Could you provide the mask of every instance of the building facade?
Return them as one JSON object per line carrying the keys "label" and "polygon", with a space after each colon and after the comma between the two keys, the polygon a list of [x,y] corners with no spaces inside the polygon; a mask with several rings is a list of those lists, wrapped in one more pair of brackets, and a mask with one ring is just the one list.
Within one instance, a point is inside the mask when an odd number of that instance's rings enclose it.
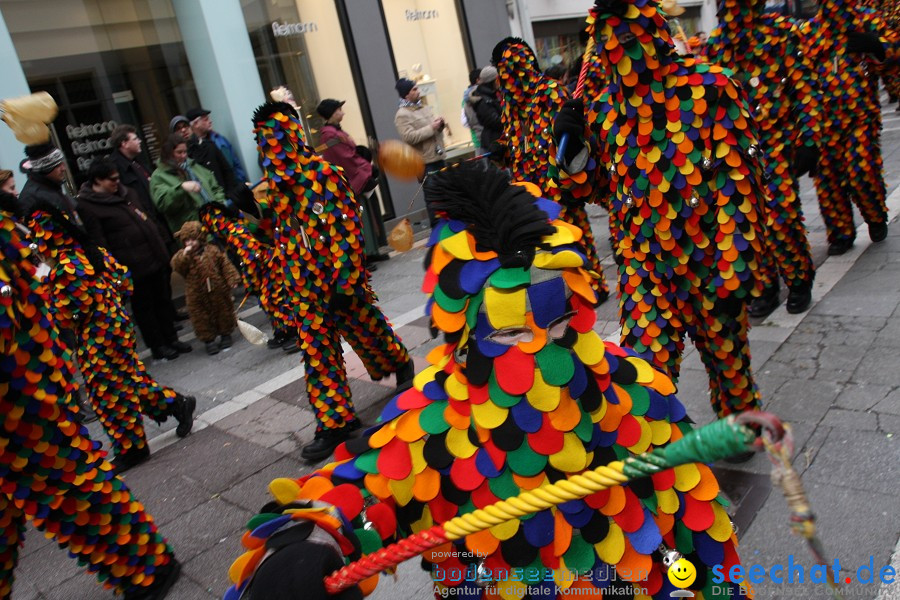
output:
{"label": "building facade", "polygon": [[[46,90],[55,98],[61,111],[53,126],[54,137],[67,156],[74,183],[82,179],[92,159],[109,152],[107,137],[116,124],[131,123],[141,131],[148,163],[155,161],[172,117],[196,105],[212,111],[213,127],[234,143],[251,179],[260,177],[250,119],[255,108],[267,99],[271,89],[283,85],[292,90],[313,143],[321,121],[314,109],[322,98],[346,100],[343,126],[359,143],[398,138],[392,121],[399,101],[393,85],[398,77],[417,79],[427,102],[449,122],[448,156],[462,155],[471,150],[471,137],[460,121],[462,96],[470,69],[488,64],[493,45],[511,32],[505,0],[0,0],[0,56],[5,68],[0,83],[0,99]],[[418,184],[386,178],[381,182],[381,203],[386,219],[425,212]],[[0,129],[0,167],[15,169],[23,157],[22,146],[5,126]]]}

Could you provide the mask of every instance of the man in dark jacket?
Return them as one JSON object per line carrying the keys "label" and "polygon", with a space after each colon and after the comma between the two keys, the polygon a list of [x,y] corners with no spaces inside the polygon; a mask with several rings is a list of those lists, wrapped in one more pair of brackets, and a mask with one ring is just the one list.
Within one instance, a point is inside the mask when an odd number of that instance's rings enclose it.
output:
{"label": "man in dark jacket", "polygon": [[131,299],[132,313],[143,338],[155,358],[173,359],[191,350],[191,346],[178,340],[174,322],[174,311],[171,306],[169,254],[157,226],[143,208],[137,193],[132,189],[121,184],[119,171],[115,162],[108,158],[93,162],[89,171],[89,179],[83,184],[79,193],[79,201],[86,230],[92,241],[108,250],[117,261],[127,266],[131,272],[134,290]]}
{"label": "man in dark jacket", "polygon": [[496,68],[492,66],[487,66],[482,69],[477,87],[469,95],[469,101],[474,109],[481,131],[480,146],[484,152],[492,152],[494,160],[502,160],[502,157],[497,155],[497,146],[495,142],[500,138],[503,130],[501,118],[501,108],[498,96],[498,73]]}
{"label": "man in dark jacket", "polygon": [[18,200],[21,212],[24,217],[28,217],[36,205],[41,202],[45,202],[61,211],[73,221],[80,225],[81,221],[77,211],[76,201],[63,191],[66,172],[65,156],[61,151],[48,142],[36,145],[26,146],[25,151],[27,158],[23,168],[27,169],[27,180],[20,193]]}

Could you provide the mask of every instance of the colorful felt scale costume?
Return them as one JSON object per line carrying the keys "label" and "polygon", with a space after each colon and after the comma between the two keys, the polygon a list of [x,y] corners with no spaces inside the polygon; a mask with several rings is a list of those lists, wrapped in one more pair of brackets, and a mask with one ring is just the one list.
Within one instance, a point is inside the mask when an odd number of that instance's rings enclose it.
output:
{"label": "colorful felt scale costume", "polygon": [[117,456],[146,457],[149,453],[141,414],[160,422],[173,415],[179,420],[178,435],[184,437],[189,433],[195,399],[183,396],[154,381],[137,355],[137,343],[131,318],[124,306],[124,295],[130,294],[131,282],[128,270],[103,249],[93,245],[82,230],[52,206],[38,204],[28,223],[40,254],[53,265],[46,282],[51,298],[55,318],[62,327],[72,329],[77,337],[77,355],[91,403],[110,440],[114,452]]}
{"label": "colorful felt scale costume", "polygon": [[[619,286],[623,345],[630,346],[676,379],[686,333],[692,338],[709,373],[712,405],[719,416],[759,407],[759,395],[750,370],[746,302],[760,291],[756,273],[762,248],[765,217],[756,136],[746,99],[740,88],[721,67],[676,56],[664,17],[653,0],[611,0],[598,3],[594,17],[599,51],[611,74],[610,84],[599,97],[588,99],[587,129],[578,115],[572,134],[587,135],[589,145],[566,165],[570,172],[578,172],[575,162],[586,166],[580,178],[563,183],[570,187],[592,186],[611,192],[610,225],[621,258]],[[557,128],[568,115],[568,107],[557,120]]]}
{"label": "colorful felt scale costume", "polygon": [[347,340],[361,359],[370,376],[377,380],[412,365],[407,351],[384,317],[368,284],[362,262],[364,253],[356,201],[348,184],[338,168],[325,161],[306,145],[300,122],[291,106],[284,103],[270,103],[259,108],[254,116],[255,131],[267,187],[266,209],[273,213],[274,237],[271,259],[262,287],[278,295],[277,286],[283,285],[291,324],[298,329],[305,362],[307,391],[317,419],[317,438],[326,432],[359,427],[359,422],[354,411],[341,348],[341,337]]}
{"label": "colorful felt scale costume", "polygon": [[766,316],[778,305],[779,274],[790,291],[788,312],[801,312],[809,306],[815,270],[805,227],[796,176],[814,167],[820,135],[819,127],[821,94],[818,88],[815,66],[803,49],[799,28],[791,18],[765,13],[765,0],[724,0],[719,5],[720,25],[708,42],[708,59],[733,70],[747,92],[753,115],[759,129],[761,160],[766,175],[767,207],[766,230],[773,253],[763,253],[759,273],[764,289],[761,297],[751,304],[751,316]]}
{"label": "colorful felt scale costume", "polygon": [[600,304],[608,297],[608,288],[596,248],[595,241],[584,204],[587,198],[579,195],[577,189],[572,192],[558,188],[556,183],[558,170],[553,147],[552,130],[552,118],[568,97],[568,90],[557,81],[544,75],[539,68],[533,51],[522,39],[508,38],[495,45],[491,61],[497,68],[501,99],[503,129],[499,142],[504,148],[504,156],[498,158],[510,171],[514,179],[533,183],[546,192],[549,198],[563,205],[563,219],[581,228],[584,233],[582,240],[589,262],[589,271],[596,274],[594,285]]}
{"label": "colorful felt scale costume", "polygon": [[45,288],[37,284],[28,243],[11,216],[15,199],[3,193],[0,220],[0,414],[4,425],[0,429],[0,599],[10,599],[14,573],[27,519],[62,546],[107,587],[122,589],[128,594],[177,574],[177,564],[164,538],[159,535],[151,518],[105,460],[99,443],[91,440],[86,429],[75,421],[73,413],[66,408],[73,385],[71,366],[48,308],[50,302]]}
{"label": "colorful felt scale costume", "polygon": [[821,128],[823,136],[817,173],[814,178],[821,211],[826,228],[830,255],[843,254],[852,246],[856,236],[853,209],[855,203],[868,227],[872,241],[883,241],[887,233],[886,192],[880,143],[881,115],[877,78],[870,73],[869,61],[865,55],[849,52],[849,35],[871,30],[871,25],[851,0],[822,0],[817,17],[804,23],[805,38],[809,44],[807,50],[818,69],[819,82],[823,90],[822,121]]}
{"label": "colorful felt scale costume", "polygon": [[[443,218],[431,235],[424,287],[433,326],[444,334],[446,343],[429,354],[430,366],[416,376],[414,387],[393,399],[384,409],[379,423],[337,450],[338,461],[300,479],[276,479],[269,487],[276,499],[251,521],[243,542],[248,551],[230,568],[234,584],[225,600],[291,599],[299,588],[305,598],[324,598],[320,580],[335,565],[327,557],[371,552],[395,537],[409,534],[516,494],[681,438],[690,427],[671,380],[632,352],[602,341],[595,331],[594,295],[580,242],[581,229],[558,219],[562,207],[537,196],[532,184],[510,185],[502,172],[465,165],[435,175],[437,214]],[[425,554],[439,590],[449,586],[454,597],[519,599],[531,583],[531,598],[601,597],[601,591],[636,599],[667,598],[674,589],[665,575],[664,561],[682,554],[695,565],[700,576],[692,587],[700,598],[712,598],[712,564],[737,564],[736,537],[719,497],[719,486],[707,465],[689,464],[474,534]],[[740,597],[739,587],[724,583],[725,591]],[[377,582],[377,575],[362,584],[367,593]],[[640,588],[647,594],[628,595]],[[481,587],[470,581],[477,574]]]}
{"label": "colorful felt scale costume", "polygon": [[883,64],[879,66],[879,74],[892,102],[900,101],[900,4],[895,0],[870,0],[860,2],[860,6],[873,10],[878,17],[884,21],[885,27],[883,34],[889,44],[887,56]]}

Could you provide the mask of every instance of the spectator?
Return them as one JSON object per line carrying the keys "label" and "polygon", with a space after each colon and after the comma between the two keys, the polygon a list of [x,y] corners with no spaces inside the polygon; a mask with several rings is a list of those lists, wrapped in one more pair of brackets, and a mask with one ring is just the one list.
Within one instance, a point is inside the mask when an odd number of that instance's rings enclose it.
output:
{"label": "spectator", "polygon": [[496,160],[502,160],[497,143],[503,131],[498,86],[498,73],[495,67],[488,65],[481,70],[478,84],[469,97],[469,102],[473,107],[482,130],[479,145],[484,152],[490,152]]}
{"label": "spectator", "polygon": [[[424,157],[426,175],[443,169],[446,165],[444,158],[444,145],[443,132],[446,127],[446,123],[443,117],[435,116],[432,109],[422,103],[420,92],[415,82],[402,77],[395,86],[400,98],[399,107],[395,117],[395,125],[402,140],[413,147]],[[429,190],[426,185],[425,194],[425,202],[431,227],[438,221],[432,209]]]}
{"label": "spectator", "polygon": [[564,63],[558,63],[547,68],[544,73],[548,77],[557,81],[562,85],[566,85],[568,81],[567,77],[568,71]]}
{"label": "spectator", "polygon": [[483,151],[480,146],[481,128],[474,110],[470,105],[469,100],[469,95],[476,87],[479,82],[481,69],[472,69],[469,75],[470,86],[466,88],[463,96],[461,121],[464,126],[469,128],[476,156],[482,155]]}
{"label": "spectator", "polygon": [[61,150],[49,143],[26,146],[25,151],[27,158],[27,180],[18,197],[22,215],[27,219],[37,202],[44,201],[61,211],[71,220],[77,224],[82,224],[78,214],[76,202],[63,189],[66,173],[65,157]]}
{"label": "spectator", "polygon": [[163,215],[172,231],[178,231],[186,221],[199,220],[198,209],[201,205],[214,201],[224,204],[226,200],[222,189],[211,172],[188,157],[187,143],[179,134],[173,134],[162,146],[159,164],[151,177],[151,193],[154,203]]}
{"label": "spectator", "polygon": [[246,211],[255,209],[255,205],[252,195],[246,184],[246,174],[241,167],[240,176],[235,170],[233,165],[218,146],[213,137],[212,122],[209,111],[202,108],[192,108],[186,112],[186,118],[190,123],[191,136],[188,140],[188,154],[193,160],[213,173],[217,181],[224,191],[225,195]]}
{"label": "spectator", "polygon": [[18,199],[18,194],[12,170],[0,169],[0,191],[10,195]]}
{"label": "spectator", "polygon": [[134,319],[146,344],[151,350],[154,358],[171,360],[192,350],[190,345],[178,340],[171,303],[169,253],[156,225],[146,212],[136,191],[121,183],[121,178],[116,162],[108,158],[92,162],[88,174],[88,180],[81,187],[78,198],[85,229],[93,242],[107,249],[119,263],[123,264],[130,270],[133,283],[131,306]]}
{"label": "spectator", "polygon": [[332,99],[325,99],[320,102],[316,109],[317,113],[326,121],[319,133],[319,145],[316,150],[321,149],[321,155],[328,161],[343,168],[345,175],[359,205],[363,208],[361,221],[364,229],[365,255],[368,269],[373,272],[377,267],[372,263],[388,259],[387,255],[379,253],[377,234],[381,227],[380,217],[370,200],[378,182],[373,175],[373,166],[370,160],[361,155],[356,144],[350,135],[343,131],[340,124],[344,116],[343,106],[345,102]]}
{"label": "spectator", "polygon": [[214,355],[233,344],[231,333],[238,324],[231,291],[240,284],[240,275],[233,265],[228,261],[224,252],[214,245],[206,243],[207,233],[199,221],[187,221],[175,235],[185,247],[176,253],[171,262],[173,269],[185,278],[187,306],[192,324],[198,338],[205,343],[207,354]]}

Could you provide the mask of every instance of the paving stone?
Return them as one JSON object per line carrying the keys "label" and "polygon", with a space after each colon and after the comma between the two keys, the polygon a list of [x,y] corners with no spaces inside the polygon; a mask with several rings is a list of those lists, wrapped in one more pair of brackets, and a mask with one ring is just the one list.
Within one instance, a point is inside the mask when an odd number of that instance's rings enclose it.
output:
{"label": "paving stone", "polygon": [[900,416],[891,414],[877,414],[878,427],[878,431],[892,437],[892,439],[900,436]]}
{"label": "paving stone", "polygon": [[310,409],[268,398],[264,398],[217,422],[214,427],[228,433],[264,447],[271,448],[288,438],[295,433],[314,428],[315,418]]}
{"label": "paving stone", "polygon": [[826,426],[835,428],[874,431],[878,429],[877,416],[875,413],[871,412],[847,410],[838,408],[831,408],[825,415],[820,424]]}
{"label": "paving stone", "polygon": [[821,348],[817,361],[819,366],[815,379],[839,382],[848,382],[852,377],[854,372],[863,358],[863,354],[853,348],[826,346]]}
{"label": "paving stone", "polygon": [[303,462],[286,457],[275,462],[256,473],[250,475],[220,494],[222,498],[241,507],[254,512],[259,510],[265,503],[270,502],[272,498],[268,491],[269,482],[277,478],[298,478],[310,472],[311,468]]}
{"label": "paving stone", "polygon": [[[830,561],[839,560],[842,568],[838,576],[855,575],[856,568],[868,562],[871,555],[875,565],[888,564],[900,524],[900,515],[889,507],[895,506],[894,496],[863,491],[835,485],[812,483],[804,476],[805,487],[812,507],[817,517],[817,530]],[[804,541],[790,532],[788,509],[782,494],[776,491],[772,493],[750,528],[740,539],[740,555],[744,566],[761,565],[767,570],[774,564],[786,565],[791,554],[795,563],[803,564],[805,573],[809,574],[813,561]],[[831,597],[826,587],[788,582],[780,584],[769,582],[754,585],[757,598],[780,600],[817,600]],[[873,598],[879,586],[854,584],[844,598]],[[853,518],[847,518],[848,509],[853,510]]]}
{"label": "paving stone", "polygon": [[[228,569],[234,560],[242,554],[241,538],[244,532],[244,526],[230,533],[214,546],[184,563],[182,578],[186,577],[196,585],[198,589],[218,599],[223,597],[227,589],[231,584],[228,574]],[[173,598],[181,600],[181,596],[173,596]],[[203,600],[207,600],[205,596],[200,596]]]}
{"label": "paving stone", "polygon": [[[804,475],[804,479],[839,486],[845,486],[864,491],[879,492],[896,496],[900,495],[900,440],[886,437],[883,433],[864,431],[853,431],[842,429],[833,429],[815,459],[812,465]],[[860,467],[870,464],[874,461],[879,466],[874,470]]]}
{"label": "paving stone", "polygon": [[784,420],[795,422],[800,421],[814,423],[818,423],[835,401],[842,389],[841,384],[827,381],[808,380],[804,378],[798,378],[785,382],[772,397],[768,398],[765,409],[774,413]]}
{"label": "paving stone", "polygon": [[[43,547],[30,555],[27,560],[21,560],[15,572],[16,581],[27,581],[42,594],[47,594],[54,588],[71,579],[76,579],[85,587],[86,595],[92,593],[93,588],[102,593],[102,588],[96,577],[87,573],[86,568],[79,567],[77,561],[71,558],[66,551],[53,544]],[[102,596],[94,596],[109,598],[110,594],[107,590]]]}
{"label": "paving stone", "polygon": [[433,338],[427,326],[427,317],[425,326],[421,326],[409,324],[401,328],[398,333],[407,349],[411,352],[430,342]]}
{"label": "paving stone", "polygon": [[306,383],[304,378],[300,378],[270,393],[269,396],[277,400],[291,404],[298,405],[304,405],[308,404],[308,399],[306,389]]}
{"label": "paving stone", "polygon": [[[850,382],[845,384],[842,391],[836,400],[836,406],[842,408],[853,410],[865,410],[872,409],[882,400],[886,397],[891,390],[890,386],[867,383],[860,383]],[[898,402],[898,409],[900,409],[900,402]]]}
{"label": "paving stone", "polygon": [[819,345],[801,344],[796,344],[789,341],[781,345],[773,354],[771,358],[762,365],[762,370],[778,376],[801,379],[814,379],[819,366],[817,360],[820,350]]}
{"label": "paving stone", "polygon": [[[132,491],[135,498],[140,501],[165,533],[168,524],[193,507],[208,500],[211,496],[209,490],[205,489],[194,479],[182,473],[155,465],[151,468],[144,468],[148,463],[127,471],[123,479]],[[184,462],[186,457],[181,457],[177,462]],[[155,461],[158,457],[154,455],[150,460]]]}
{"label": "paving stone", "polygon": [[180,516],[176,527],[167,528],[166,536],[176,555],[183,564],[199,554],[216,546],[235,531],[243,528],[259,507],[251,511],[224,500],[220,497],[215,497]]}
{"label": "paving stone", "polygon": [[371,595],[367,596],[367,600],[394,600],[402,598],[415,599],[425,599],[433,597],[433,582],[429,573],[421,568],[421,562],[415,558],[401,564],[398,569],[396,578],[382,575],[375,590]]}
{"label": "paving stone", "polygon": [[866,382],[882,384],[893,386],[900,386],[900,368],[898,368],[898,358],[896,354],[886,352],[881,348],[873,347],[867,351],[853,375],[853,380],[859,382]]}

